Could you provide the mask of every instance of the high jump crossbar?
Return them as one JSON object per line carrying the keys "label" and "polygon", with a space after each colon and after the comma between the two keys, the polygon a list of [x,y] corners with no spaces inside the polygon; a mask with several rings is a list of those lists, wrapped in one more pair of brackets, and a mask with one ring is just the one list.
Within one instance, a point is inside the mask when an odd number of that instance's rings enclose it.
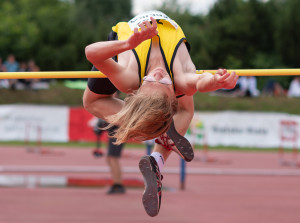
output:
{"label": "high jump crossbar", "polygon": [[[0,72],[0,79],[34,79],[36,78],[41,79],[46,79],[67,78],[65,79],[74,78],[107,78],[104,74],[99,71],[44,71],[42,72]],[[238,76],[295,76],[300,75],[300,69],[238,69],[234,70],[228,70],[228,72],[235,71]],[[201,74],[205,72],[209,72],[215,74],[217,70],[197,70],[196,73]]]}

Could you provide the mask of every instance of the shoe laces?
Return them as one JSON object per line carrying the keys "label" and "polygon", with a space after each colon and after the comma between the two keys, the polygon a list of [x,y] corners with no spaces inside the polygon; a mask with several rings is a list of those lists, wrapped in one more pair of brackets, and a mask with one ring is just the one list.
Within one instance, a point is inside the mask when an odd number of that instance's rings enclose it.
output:
{"label": "shoe laces", "polygon": [[[157,180],[161,181],[163,178],[163,176],[160,171],[156,161],[152,156],[151,158],[151,162],[152,168],[156,175],[157,179]],[[160,183],[161,185],[161,182]]]}
{"label": "shoe laces", "polygon": [[165,149],[169,150],[173,150],[175,146],[175,143],[171,140],[167,134],[164,134],[160,136],[154,141],[157,143],[162,145]]}

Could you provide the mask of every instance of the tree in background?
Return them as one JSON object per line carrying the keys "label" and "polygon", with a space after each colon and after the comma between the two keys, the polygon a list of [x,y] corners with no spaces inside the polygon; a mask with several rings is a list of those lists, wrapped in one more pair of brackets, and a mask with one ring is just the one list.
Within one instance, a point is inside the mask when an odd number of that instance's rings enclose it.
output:
{"label": "tree in background", "polygon": [[18,60],[27,60],[33,57],[42,70],[90,70],[90,65],[85,58],[84,51],[85,46],[90,43],[99,40],[106,40],[110,27],[114,25],[117,19],[126,19],[131,17],[131,0],[113,0],[109,1],[101,0],[88,0],[90,1],[78,0],[74,1],[68,0],[2,0],[0,3],[0,46],[1,58],[11,53],[15,54]]}
{"label": "tree in background", "polygon": [[74,38],[74,42],[80,47],[81,51],[82,60],[85,61],[84,65],[88,64],[88,66],[77,68],[77,70],[85,70],[91,68],[91,64],[87,63],[85,58],[84,51],[85,46],[93,42],[107,40],[108,35],[111,30],[111,27],[115,25],[119,21],[126,21],[130,19],[131,15],[132,7],[131,0],[88,0],[90,1],[82,0],[74,0],[74,9],[71,21],[77,24],[77,29],[76,35],[80,34],[80,38],[76,37]]}
{"label": "tree in background", "polygon": [[[294,0],[271,0],[267,1],[253,0],[218,0],[207,15],[192,15],[186,10],[182,11],[182,9],[176,0],[167,0],[163,6],[162,9],[180,24],[191,44],[192,49],[191,56],[198,69],[216,69],[220,67],[225,67],[229,69],[295,68],[300,67],[300,61],[296,55],[299,52],[300,30],[296,28],[300,26],[300,1]],[[274,77],[275,80],[281,82],[286,89],[290,81],[291,77]],[[269,78],[265,77],[259,77],[258,82],[259,88],[262,88]]]}
{"label": "tree in background", "polygon": [[[300,1],[296,0],[271,0],[267,1],[255,0],[218,0],[207,15],[196,15],[192,14],[176,0],[165,0],[163,6],[158,9],[163,11],[181,25],[192,47],[191,56],[198,69],[215,69],[222,67],[233,69],[272,68],[300,68],[300,61],[297,56],[300,49]],[[112,26],[121,21],[127,21],[131,18],[132,0],[6,0],[0,0],[0,56],[4,58],[11,53],[15,54],[18,60],[27,60],[31,58],[35,60],[42,70],[89,70],[91,65],[87,61],[84,55],[85,46],[95,41],[106,40]],[[286,89],[291,79],[290,77],[277,77],[273,79],[277,79]],[[258,77],[258,83],[260,90],[268,78]]]}

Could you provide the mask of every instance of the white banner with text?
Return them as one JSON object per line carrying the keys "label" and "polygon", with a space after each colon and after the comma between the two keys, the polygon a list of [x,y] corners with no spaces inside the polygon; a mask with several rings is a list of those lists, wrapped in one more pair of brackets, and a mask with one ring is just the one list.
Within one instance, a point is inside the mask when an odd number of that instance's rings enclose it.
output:
{"label": "white banner with text", "polygon": [[[300,147],[300,115],[292,115],[280,113],[246,112],[224,111],[226,112],[196,112],[186,135],[192,144],[201,145],[205,144],[209,146],[229,146],[246,147],[269,148],[277,148],[281,146],[289,148]],[[92,121],[97,119],[81,107],[76,108],[72,108],[65,106],[49,106],[27,105],[0,105],[0,141],[31,141],[58,142],[81,141],[95,141],[96,137],[93,131]]]}
{"label": "white banner with text", "polygon": [[69,116],[69,108],[66,106],[48,106],[26,105],[0,105],[0,141],[37,141],[60,142],[68,142],[69,138],[68,134]]}
{"label": "white banner with text", "polygon": [[224,111],[226,112],[196,112],[190,126],[190,128],[186,136],[193,144],[203,145],[204,144],[211,146],[230,146],[247,147],[270,148],[277,148],[281,146],[290,148],[295,147],[300,148],[300,115],[292,115],[280,113],[245,112]]}

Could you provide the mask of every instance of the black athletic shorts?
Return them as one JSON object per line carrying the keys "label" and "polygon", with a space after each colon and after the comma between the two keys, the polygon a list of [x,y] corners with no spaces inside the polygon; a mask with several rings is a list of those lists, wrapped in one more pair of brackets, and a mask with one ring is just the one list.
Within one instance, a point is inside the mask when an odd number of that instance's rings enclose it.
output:
{"label": "black athletic shorts", "polygon": [[[113,144],[116,140],[115,138],[111,137],[109,137],[108,144],[108,148],[107,155],[113,157],[120,157],[123,147],[124,144],[119,145],[115,145]],[[102,130],[102,128],[105,128],[108,124],[107,122],[101,119],[98,119],[98,121],[94,128],[94,130],[95,134],[100,135],[106,130]],[[117,126],[113,126],[107,130],[109,136],[112,136],[114,133],[118,128]]]}
{"label": "black athletic shorts", "polygon": [[[117,90],[117,89],[111,82],[108,78],[88,78],[88,88],[93,92],[97,94],[101,94],[110,95],[114,94]],[[109,34],[108,39],[108,41],[118,39],[117,33],[113,31]],[[92,71],[98,71],[98,69],[93,66],[92,69]],[[111,58],[117,62],[117,56]]]}
{"label": "black athletic shorts", "polygon": [[[117,141],[116,140],[116,139],[112,137],[109,137],[108,145],[108,149],[107,154],[109,156],[116,157],[120,157],[121,155],[122,150],[123,148],[123,144],[117,145],[112,144]],[[115,133],[114,132],[119,128],[116,126],[114,126],[108,129],[108,135],[111,136]]]}
{"label": "black athletic shorts", "polygon": [[116,145],[112,144],[117,140],[114,138],[109,138],[108,147],[107,156],[115,157],[117,158],[121,157],[121,154],[124,144]]}

